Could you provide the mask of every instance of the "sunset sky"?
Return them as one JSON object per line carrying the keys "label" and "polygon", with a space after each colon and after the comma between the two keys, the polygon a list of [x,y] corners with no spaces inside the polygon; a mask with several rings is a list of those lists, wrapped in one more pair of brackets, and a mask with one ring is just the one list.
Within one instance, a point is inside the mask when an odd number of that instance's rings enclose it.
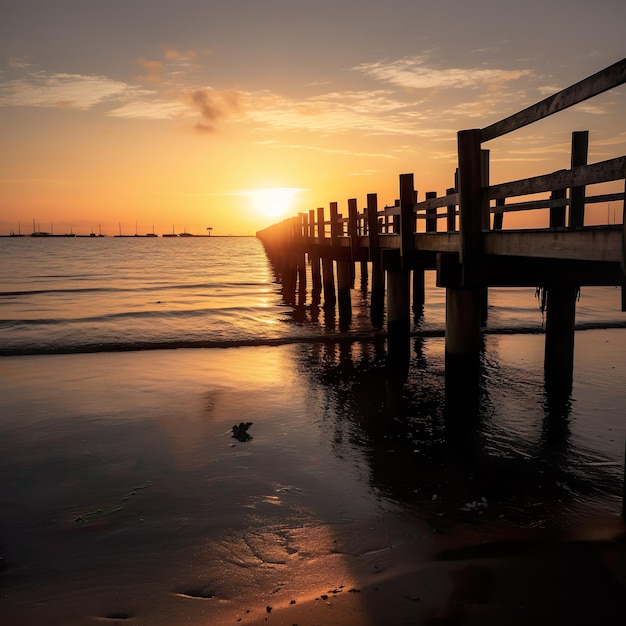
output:
{"label": "sunset sky", "polygon": [[[340,212],[352,196],[364,207],[367,193],[378,192],[380,204],[394,202],[400,173],[414,172],[421,200],[425,191],[443,192],[453,183],[457,130],[484,127],[625,57],[626,4],[621,0],[552,0],[513,2],[502,0],[356,0],[1,0],[0,13],[0,235],[19,228],[29,233],[34,219],[45,230],[86,234],[100,227],[108,234],[140,231],[205,233],[208,226],[214,234],[251,234],[276,221],[282,200],[289,203],[289,214],[339,202]],[[626,88],[622,87],[491,144],[493,183],[568,168],[571,130],[590,130],[590,162],[626,154]],[[282,189],[279,198],[267,189]]]}

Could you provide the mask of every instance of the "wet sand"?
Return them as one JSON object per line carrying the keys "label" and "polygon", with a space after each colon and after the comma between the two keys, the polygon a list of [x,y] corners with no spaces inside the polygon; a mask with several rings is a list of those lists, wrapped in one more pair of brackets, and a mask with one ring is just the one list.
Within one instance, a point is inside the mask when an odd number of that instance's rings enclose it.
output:
{"label": "wet sand", "polygon": [[[576,386],[565,428],[546,431],[541,386],[535,375],[536,345],[504,337],[491,346],[491,412],[481,417],[480,440],[464,447],[463,459],[447,443],[442,421],[441,341],[428,340],[417,353],[400,402],[383,375],[376,346],[294,346],[9,358],[0,360],[0,487],[3,503],[0,513],[0,621],[4,624],[403,624],[622,624],[626,615],[626,528],[620,516],[622,408],[593,384]],[[613,360],[597,363],[588,355],[589,371],[600,377],[621,376],[623,361]],[[576,341],[581,360],[600,337],[612,343],[615,335],[607,332]],[[247,443],[232,438],[232,424],[253,421]],[[584,413],[601,410],[588,425]]]}

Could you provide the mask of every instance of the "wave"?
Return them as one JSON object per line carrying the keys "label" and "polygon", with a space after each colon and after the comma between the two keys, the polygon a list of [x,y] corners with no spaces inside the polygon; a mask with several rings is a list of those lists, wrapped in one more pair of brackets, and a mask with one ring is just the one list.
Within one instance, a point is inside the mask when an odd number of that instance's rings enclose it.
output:
{"label": "wave", "polygon": [[[185,349],[219,349],[240,347],[271,346],[318,343],[323,344],[369,342],[387,340],[387,332],[372,330],[359,332],[341,331],[332,333],[291,335],[280,337],[258,337],[223,339],[190,339],[178,338],[169,340],[125,341],[108,341],[88,343],[33,345],[0,346],[0,357],[46,355],[79,354],[95,353]],[[544,330],[533,327],[510,327],[483,330],[485,335],[544,334]],[[619,322],[598,322],[576,325],[576,331],[626,329],[626,321]],[[445,338],[444,329],[430,329],[410,332],[411,338]]]}
{"label": "wave", "polygon": [[131,287],[83,287],[39,289],[6,291],[0,291],[0,298],[8,297],[33,296],[59,294],[112,293],[135,293],[159,291],[175,291],[195,289],[204,289],[206,290],[218,288],[224,290],[233,287],[241,288],[244,287],[252,287],[265,288],[264,284],[242,281],[244,282],[215,282],[172,284],[168,283],[139,287],[135,286]]}

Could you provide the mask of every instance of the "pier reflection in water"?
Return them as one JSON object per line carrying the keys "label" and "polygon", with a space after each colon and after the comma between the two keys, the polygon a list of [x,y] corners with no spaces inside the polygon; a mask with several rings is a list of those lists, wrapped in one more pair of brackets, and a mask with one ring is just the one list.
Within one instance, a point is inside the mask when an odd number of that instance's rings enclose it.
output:
{"label": "pier reflection in water", "polygon": [[[577,400],[584,408],[593,403],[593,390],[582,381],[571,398],[554,397],[546,391],[541,370],[534,369],[534,364],[507,351],[519,343],[520,337],[488,336],[475,377],[450,381],[451,368],[446,375],[443,337],[414,338],[407,370],[389,365],[383,337],[371,342],[321,343],[300,346],[306,372],[327,387],[329,402],[324,411],[324,432],[339,456],[349,454],[350,446],[364,450],[370,465],[372,487],[401,502],[437,516],[467,516],[467,504],[475,504],[486,517],[506,518],[518,523],[571,523],[598,507],[615,512],[620,509],[622,452],[620,442],[601,438],[601,432],[619,427],[619,406],[598,417],[576,410]],[[539,351],[542,344],[539,336],[523,337]],[[583,345],[580,368],[584,378],[585,365]]]}

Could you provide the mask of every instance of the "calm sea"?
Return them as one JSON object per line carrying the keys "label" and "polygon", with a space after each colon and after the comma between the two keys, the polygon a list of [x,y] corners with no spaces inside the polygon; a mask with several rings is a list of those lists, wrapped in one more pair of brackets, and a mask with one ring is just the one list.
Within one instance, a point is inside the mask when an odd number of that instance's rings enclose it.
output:
{"label": "calm sea", "polygon": [[[334,315],[321,315],[305,301],[296,309],[284,303],[260,241],[253,237],[169,238],[38,238],[0,238],[0,355],[11,355],[183,347],[218,347],[309,340],[339,332]],[[489,332],[542,333],[543,318],[533,289],[490,289]],[[583,288],[577,310],[578,328],[626,327],[626,316],[620,310],[620,291],[616,288]],[[416,333],[442,334],[444,326],[445,291],[434,286],[434,272],[428,272],[425,314],[413,329]],[[354,316],[349,332],[370,333],[368,294],[357,275],[353,297]]]}

